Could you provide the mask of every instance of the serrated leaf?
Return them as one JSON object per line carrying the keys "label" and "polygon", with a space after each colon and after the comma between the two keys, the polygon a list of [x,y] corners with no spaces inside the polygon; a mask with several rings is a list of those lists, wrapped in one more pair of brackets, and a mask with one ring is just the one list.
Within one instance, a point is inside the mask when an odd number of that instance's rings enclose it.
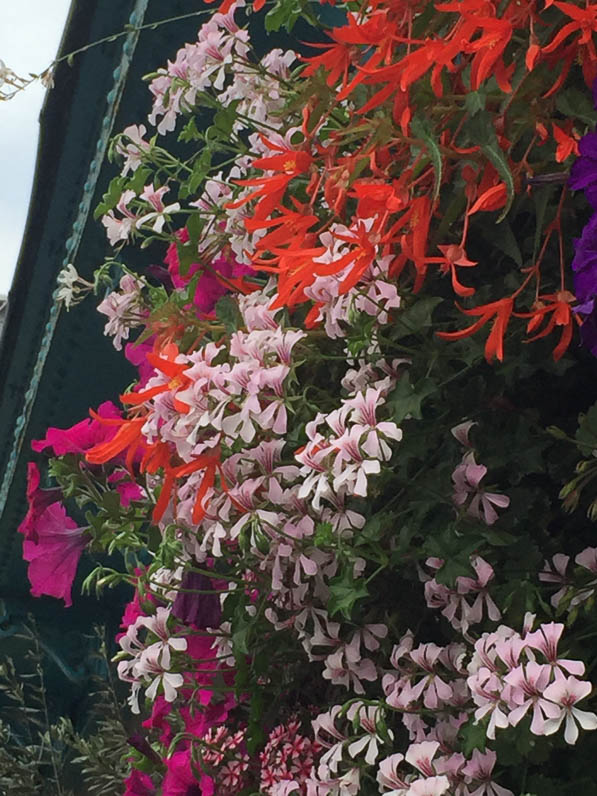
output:
{"label": "serrated leaf", "polygon": [[558,94],[556,100],[556,107],[558,111],[568,117],[582,121],[591,126],[594,126],[597,120],[597,115],[589,98],[589,94],[574,87],[570,87]]}
{"label": "serrated leaf", "polygon": [[237,117],[236,110],[240,100],[235,100],[225,107],[222,107],[215,113],[212,127],[216,129],[220,135],[227,139],[232,135],[233,127]]}
{"label": "serrated leaf", "polygon": [[485,94],[479,90],[466,93],[464,107],[471,117],[474,116],[479,112],[485,110],[486,98]]}
{"label": "serrated leaf", "polygon": [[297,0],[277,0],[276,5],[265,15],[265,28],[268,33],[277,32],[283,27],[290,33],[301,14],[301,3]]}
{"label": "serrated leaf", "polygon": [[128,189],[133,190],[136,194],[140,194],[145,186],[148,178],[152,173],[150,169],[143,167],[138,167],[135,172],[127,187]]}
{"label": "serrated leaf", "polygon": [[475,750],[484,751],[486,747],[487,735],[486,723],[483,722],[477,723],[473,720],[469,720],[466,724],[461,727],[458,733],[458,737],[462,744],[461,749],[463,753],[467,758],[471,756]]}
{"label": "serrated leaf", "polygon": [[206,146],[202,150],[200,155],[193,165],[193,169],[191,174],[187,181],[181,186],[180,197],[185,198],[196,193],[199,187],[203,182],[207,176],[211,168],[212,152],[210,148]]}
{"label": "serrated leaf", "polygon": [[422,402],[437,389],[436,383],[427,377],[420,380],[415,384],[411,384],[409,374],[405,373],[399,380],[396,387],[390,394],[388,398],[387,404],[391,411],[394,422],[399,423],[407,417],[410,417],[418,420],[422,419]]}
{"label": "serrated leaf", "polygon": [[369,593],[364,581],[360,580],[355,581],[354,579],[351,565],[349,565],[342,574],[331,579],[329,583],[330,595],[328,602],[328,610],[331,616],[339,612],[347,619],[351,618],[353,608],[356,602],[361,599],[367,597]]}
{"label": "serrated leaf", "polygon": [[94,212],[94,219],[96,220],[114,208],[118,203],[128,179],[122,176],[117,176],[111,180],[107,192],[102,196],[102,201],[96,208]]}
{"label": "serrated leaf", "polygon": [[231,333],[237,330],[242,324],[242,317],[239,310],[237,301],[231,296],[224,296],[218,300],[215,306],[216,317],[225,327],[227,331]]}
{"label": "serrated leaf", "polygon": [[431,132],[431,128],[429,122],[418,117],[414,117],[410,125],[412,133],[418,138],[422,139],[424,143],[432,163],[434,170],[434,187],[433,200],[437,199],[440,191],[442,178],[443,162],[442,156],[437,142]]}
{"label": "serrated leaf", "polygon": [[397,339],[419,333],[426,328],[432,325],[432,314],[435,307],[442,302],[442,299],[437,297],[425,297],[421,298],[417,298],[414,303],[396,315],[395,323],[392,329],[393,336]]}
{"label": "serrated leaf", "polygon": [[575,435],[576,440],[586,449],[597,449],[597,402],[586,412],[586,414],[579,415],[579,426]]}
{"label": "serrated leaf", "polygon": [[201,133],[197,130],[196,124],[195,117],[191,117],[183,128],[178,137],[178,141],[185,142],[187,143],[201,139]]}

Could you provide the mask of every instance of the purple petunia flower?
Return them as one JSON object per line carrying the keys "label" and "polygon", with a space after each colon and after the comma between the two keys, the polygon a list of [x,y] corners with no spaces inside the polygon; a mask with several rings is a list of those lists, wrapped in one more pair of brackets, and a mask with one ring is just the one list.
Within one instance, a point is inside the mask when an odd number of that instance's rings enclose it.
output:
{"label": "purple petunia flower", "polygon": [[580,157],[576,160],[571,169],[569,181],[569,186],[575,190],[583,189],[588,200],[594,209],[597,209],[597,132],[593,132],[585,135],[579,143]]}
{"label": "purple petunia flower", "polygon": [[594,214],[583,230],[580,238],[575,240],[575,253],[572,263],[572,269],[574,273],[574,291],[579,302],[584,303],[588,301],[597,294],[597,214]]}

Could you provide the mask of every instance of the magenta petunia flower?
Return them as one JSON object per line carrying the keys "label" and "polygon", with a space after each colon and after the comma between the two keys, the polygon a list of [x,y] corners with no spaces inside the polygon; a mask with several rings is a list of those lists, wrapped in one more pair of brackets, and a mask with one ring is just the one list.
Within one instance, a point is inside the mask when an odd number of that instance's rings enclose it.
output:
{"label": "magenta petunia flower", "polygon": [[54,502],[36,520],[33,534],[24,540],[23,549],[23,558],[29,562],[28,575],[31,585],[31,594],[36,597],[46,595],[63,599],[67,607],[72,605],[71,589],[80,557],[89,537],[86,528],[81,528],[68,516],[61,502]]}
{"label": "magenta petunia flower", "polygon": [[[94,419],[88,418],[67,429],[49,428],[44,439],[32,441],[31,446],[34,451],[40,452],[49,447],[55,456],[60,456],[70,453],[77,453],[81,454],[98,444],[109,440],[115,435],[117,428],[111,425],[104,424]],[[121,414],[118,408],[110,401],[106,401],[98,407],[97,413],[100,417],[109,418],[120,418]]]}
{"label": "magenta petunia flower", "polygon": [[37,536],[36,525],[39,518],[50,505],[60,500],[62,496],[61,490],[57,488],[49,489],[39,489],[40,479],[40,474],[37,465],[33,462],[29,462],[27,472],[27,490],[26,494],[29,507],[26,516],[18,527],[18,531],[23,534],[26,539],[31,539],[37,542]]}
{"label": "magenta petunia flower", "polygon": [[123,796],[154,796],[156,793],[156,788],[150,776],[134,768],[124,782],[126,789]]}
{"label": "magenta petunia flower", "polygon": [[[236,261],[233,257],[220,256],[210,262],[210,270],[204,272],[198,281],[193,302],[201,314],[208,314],[212,312],[217,301],[229,292],[229,287],[215,275],[214,271],[226,279],[233,279],[254,273],[252,268]],[[164,261],[167,265],[174,286],[179,289],[184,288],[188,283],[193,275],[203,267],[200,263],[192,263],[184,276],[180,274],[180,264],[176,244],[170,244]],[[185,227],[176,234],[182,244],[188,242],[190,236]]]}

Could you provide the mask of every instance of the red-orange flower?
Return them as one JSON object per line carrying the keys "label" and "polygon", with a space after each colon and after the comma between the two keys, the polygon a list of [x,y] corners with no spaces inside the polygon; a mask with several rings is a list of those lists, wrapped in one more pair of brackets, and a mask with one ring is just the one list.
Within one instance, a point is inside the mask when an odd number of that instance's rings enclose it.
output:
{"label": "red-orange flower", "polygon": [[454,332],[437,332],[438,336],[443,339],[452,341],[462,339],[475,333],[493,318],[492,327],[485,346],[485,358],[490,364],[494,357],[503,362],[503,338],[513,311],[513,299],[509,297],[470,309],[458,308],[466,315],[480,317],[477,321],[465,329]]}
{"label": "red-orange flower", "polygon": [[535,303],[532,312],[518,315],[521,317],[528,317],[527,332],[536,333],[525,342],[531,342],[544,337],[551,333],[557,326],[562,327],[562,333],[559,341],[553,351],[553,357],[556,362],[561,358],[569,346],[572,339],[574,324],[580,325],[580,321],[577,315],[573,312],[571,304],[577,299],[568,291],[561,291],[557,293],[540,295]]}

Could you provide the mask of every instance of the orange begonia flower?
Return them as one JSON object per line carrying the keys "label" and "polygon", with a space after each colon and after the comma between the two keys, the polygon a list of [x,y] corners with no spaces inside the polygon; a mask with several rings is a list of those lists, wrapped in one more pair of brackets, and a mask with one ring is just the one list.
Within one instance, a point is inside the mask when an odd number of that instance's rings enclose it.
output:
{"label": "orange begonia flower", "polygon": [[509,297],[470,309],[464,309],[458,305],[462,313],[471,316],[480,316],[477,321],[465,329],[454,332],[437,332],[438,337],[447,340],[458,340],[470,336],[476,332],[493,318],[493,324],[485,346],[485,358],[490,364],[494,357],[503,362],[503,338],[513,310],[513,299]]}
{"label": "orange begonia flower", "polygon": [[[563,328],[560,340],[553,350],[553,357],[556,362],[561,358],[569,346],[572,339],[574,324],[580,325],[580,319],[573,311],[571,305],[576,300],[574,295],[567,291],[561,291],[554,294],[539,295],[532,312],[518,314],[518,317],[525,317],[530,318],[527,327],[527,333],[537,332],[525,342],[531,342],[544,337],[551,333],[557,325]],[[544,326],[540,328],[550,314],[549,320]]]}

